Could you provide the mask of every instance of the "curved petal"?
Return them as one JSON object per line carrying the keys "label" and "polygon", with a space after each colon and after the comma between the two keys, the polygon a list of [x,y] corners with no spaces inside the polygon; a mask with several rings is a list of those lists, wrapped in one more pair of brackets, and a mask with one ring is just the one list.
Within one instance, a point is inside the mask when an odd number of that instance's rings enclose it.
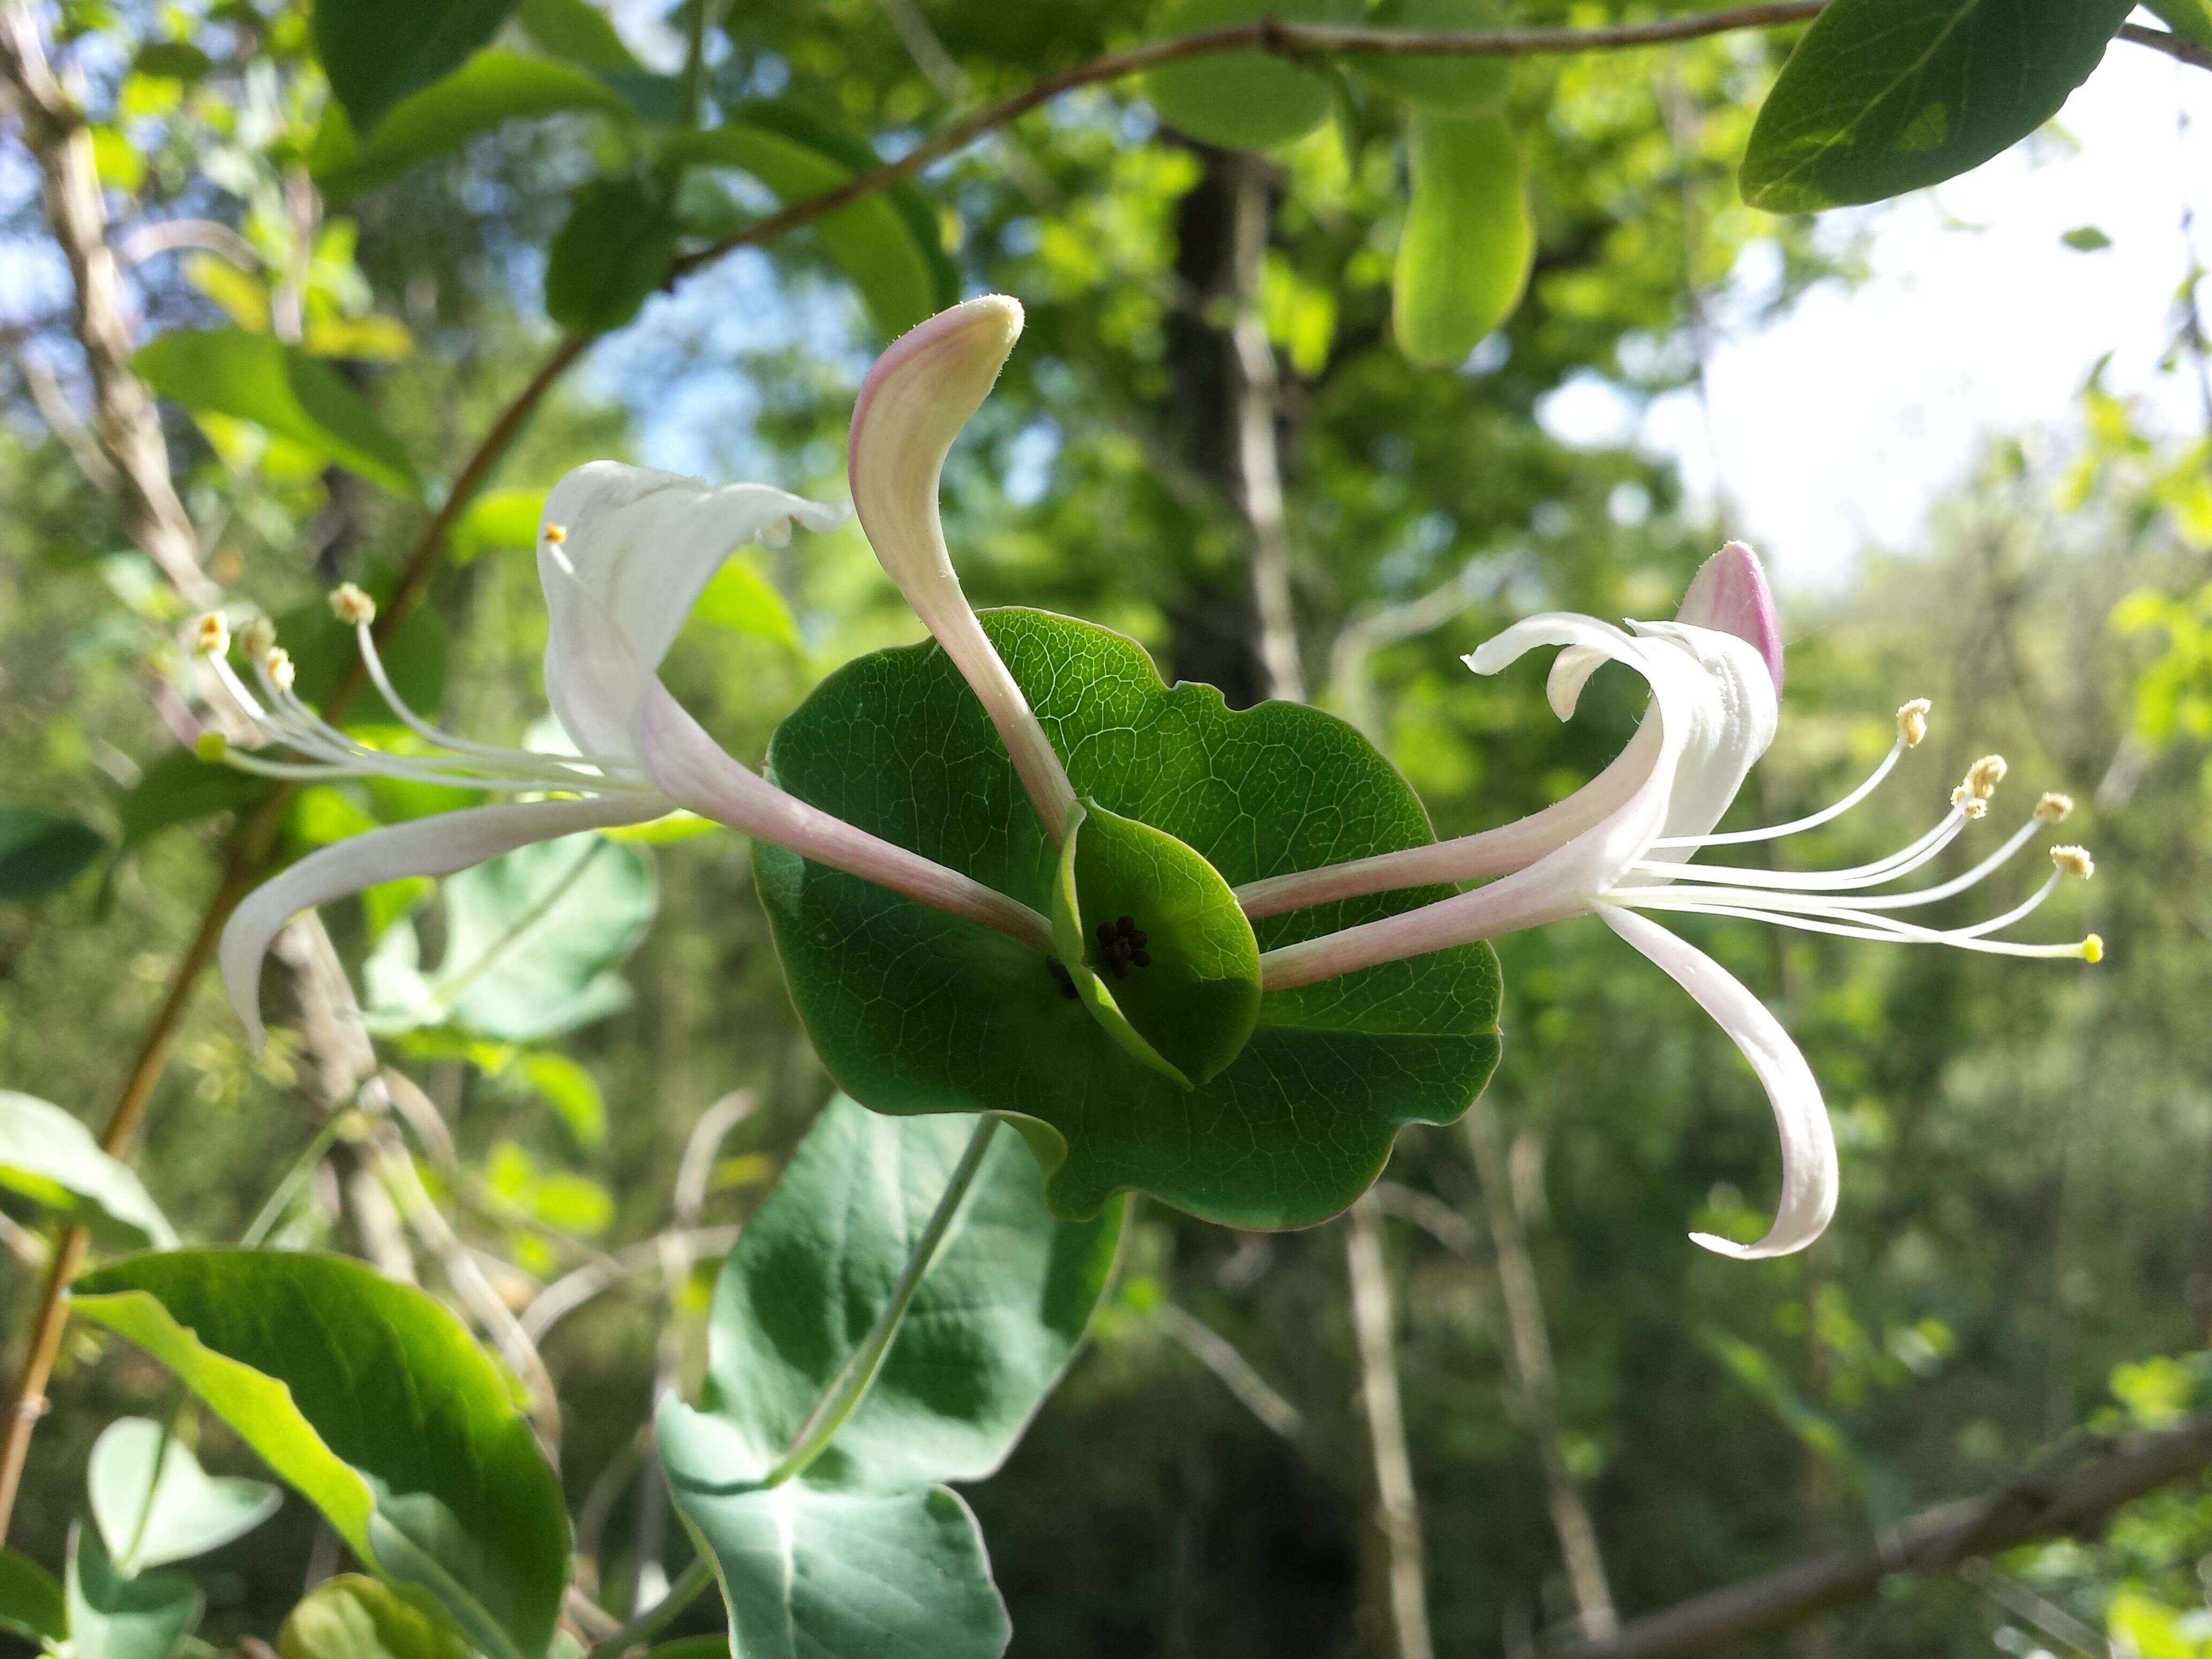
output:
{"label": "curved petal", "polygon": [[715,488],[693,477],[600,460],[573,470],[549,494],[537,556],[550,623],[544,670],[547,695],[556,716],[584,753],[629,757],[637,751],[640,681],[655,673],[702,588],[737,547],[758,538],[775,538],[793,522],[820,532],[841,523],[845,511],[751,483]]}
{"label": "curved petal", "polygon": [[1701,566],[1686,591],[1675,618],[1678,623],[1730,634],[1753,646],[1766,666],[1775,695],[1778,697],[1784,687],[1784,654],[1776,604],[1760,561],[1748,544],[1732,540]]}
{"label": "curved petal", "polygon": [[644,716],[644,760],[657,785],[684,806],[749,835],[903,894],[923,904],[991,927],[1041,951],[1052,948],[1047,919],[1005,894],[828,814],[777,787],[727,754],[664,689],[656,684],[647,692]]}
{"label": "curved petal", "polygon": [[1747,1247],[1710,1235],[1692,1234],[1692,1241],[1718,1254],[1747,1261],[1790,1254],[1806,1248],[1822,1235],[1835,1212],[1839,1184],[1838,1161],[1832,1131],[1818,1084],[1800,1050],[1770,1011],[1711,958],[1644,915],[1615,905],[1605,905],[1599,913],[1613,930],[1677,981],[1734,1039],[1766,1090],[1779,1133],[1783,1165],[1782,1193],[1775,1220],[1765,1237]]}
{"label": "curved petal", "polygon": [[1706,678],[1707,692],[1692,714],[1686,704],[1675,717],[1682,722],[1683,750],[1672,789],[1663,834],[1670,837],[1701,837],[1710,833],[1731,805],[1751,769],[1770,745],[1778,726],[1778,702],[1765,666],[1755,648],[1732,633],[1674,623],[1632,623],[1640,638],[1668,645],[1695,662]]}
{"label": "curved petal", "polygon": [[848,475],[858,517],[883,567],[981,701],[1009,753],[1034,809],[1055,841],[1061,840],[1074,797],[1064,769],[1015,682],[986,636],[961,588],[945,542],[939,501],[942,468],[952,441],[986,398],[1022,329],[1023,310],[1011,297],[991,295],[963,302],[915,327],[888,348],[866,375],[855,405],[848,444]]}
{"label": "curved petal", "polygon": [[581,831],[648,821],[674,810],[674,802],[655,797],[612,796],[503,805],[453,811],[373,831],[326,847],[302,859],[251,892],[231,915],[221,939],[218,959],[225,988],[256,1051],[265,1039],[258,1009],[260,968],[277,933],[295,914],[388,880],[410,876],[443,876],[526,845]]}

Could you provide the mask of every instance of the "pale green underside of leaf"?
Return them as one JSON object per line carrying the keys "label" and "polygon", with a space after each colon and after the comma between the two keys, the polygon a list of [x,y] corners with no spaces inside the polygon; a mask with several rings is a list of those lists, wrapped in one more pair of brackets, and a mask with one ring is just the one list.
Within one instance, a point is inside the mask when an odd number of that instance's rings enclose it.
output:
{"label": "pale green underside of leaf", "polygon": [[1749,204],[1776,212],[1807,211],[1877,200],[1941,181],[1977,166],[2039,127],[2096,66],[2133,0],[1836,0],[1812,25],[1785,64],[1754,125],[1741,173],[1741,192]]}
{"label": "pale green underside of leaf", "polygon": [[151,1419],[121,1418],[107,1425],[95,1443],[86,1475],[92,1516],[112,1558],[131,1573],[168,1565],[206,1553],[242,1535],[273,1514],[281,1501],[280,1491],[264,1482],[235,1476],[208,1476],[191,1449]]}
{"label": "pale green underside of leaf", "polygon": [[[797,1006],[833,1077],[865,1104],[890,1113],[1002,1111],[1018,1115],[1048,1165],[1048,1197],[1060,1215],[1091,1215],[1114,1192],[1134,1187],[1207,1218],[1251,1228],[1305,1225],[1337,1212],[1374,1179],[1403,1124],[1449,1121],[1462,1113],[1495,1064],[1498,974],[1486,945],[1462,947],[1262,998],[1256,1032],[1220,1077],[1187,1092],[1125,1054],[1062,989],[1041,952],[761,843],[755,846],[757,876]],[[1190,845],[1232,884],[1431,841],[1423,810],[1397,774],[1349,726],[1315,709],[1281,703],[1231,713],[1211,687],[1164,687],[1142,649],[1112,632],[1033,611],[988,612],[984,623],[1066,763],[1076,791]],[[1031,814],[994,729],[944,654],[927,645],[863,658],[829,678],[775,733],[769,768],[781,785],[815,805],[1048,912],[1056,853]],[[1322,907],[1257,924],[1262,950],[1449,896],[1430,887]]]}
{"label": "pale green underside of leaf", "polygon": [[0,1090],[0,1186],[55,1212],[65,1222],[87,1225],[96,1242],[110,1249],[171,1248],[178,1242],[174,1231],[133,1171],[101,1151],[91,1131],[63,1108],[18,1091]]}
{"label": "pale green underside of leaf", "polygon": [[1511,314],[1525,289],[1533,264],[1535,240],[1518,148],[1504,118],[1493,115],[1453,116],[1418,110],[1410,123],[1412,191],[1394,276],[1393,318],[1401,344],[1413,361],[1431,367],[1455,367]]}
{"label": "pale green underside of leaf", "polygon": [[74,1659],[167,1659],[198,1625],[204,1607],[204,1596],[192,1579],[174,1571],[152,1571],[127,1576],[117,1571],[95,1527],[81,1524],[71,1529],[65,1585],[69,1632]]}

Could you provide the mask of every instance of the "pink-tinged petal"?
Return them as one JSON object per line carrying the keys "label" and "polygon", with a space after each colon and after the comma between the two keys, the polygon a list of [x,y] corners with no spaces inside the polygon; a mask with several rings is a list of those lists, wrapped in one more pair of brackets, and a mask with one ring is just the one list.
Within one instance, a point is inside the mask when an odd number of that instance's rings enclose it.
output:
{"label": "pink-tinged petal", "polygon": [[836,527],[846,511],[751,483],[714,488],[696,478],[601,460],[572,470],[549,494],[542,521],[538,561],[550,622],[544,671],[548,697],[556,714],[581,751],[625,757],[636,750],[641,682],[655,675],[702,590],[738,547],[756,540],[775,540],[794,522],[817,532]]}
{"label": "pink-tinged petal", "polygon": [[1783,1166],[1782,1194],[1774,1222],[1765,1237],[1747,1247],[1710,1235],[1692,1234],[1692,1241],[1719,1254],[1747,1261],[1792,1254],[1813,1243],[1828,1226],[1836,1208],[1839,1185],[1838,1161],[1832,1130],[1817,1081],[1796,1045],[1769,1010],[1711,958],[1641,914],[1608,904],[1599,912],[1613,930],[1677,981],[1735,1041],[1767,1092],[1779,1132]]}
{"label": "pink-tinged petal", "polygon": [[945,541],[939,501],[942,469],[951,442],[986,398],[1022,330],[1022,307],[1010,297],[993,295],[965,301],[916,326],[888,348],[866,376],[857,400],[848,443],[848,474],[857,515],[882,565],[981,700],[1004,742],[1033,807],[1055,841],[1061,839],[1074,797],[1062,765],[1016,683],[989,642],[962,590]]}
{"label": "pink-tinged petal", "polygon": [[1043,951],[1052,947],[1047,919],[1005,894],[818,810],[778,788],[727,754],[665,690],[656,684],[647,691],[644,716],[644,761],[656,784],[681,805],[755,837],[896,891],[924,905],[981,923]]}
{"label": "pink-tinged petal", "polygon": [[225,927],[217,957],[225,988],[257,1052],[265,1039],[258,1007],[260,969],[276,933],[297,914],[386,881],[410,876],[444,876],[526,845],[580,832],[645,822],[674,811],[674,802],[649,797],[621,796],[503,805],[453,811],[356,836],[311,854],[257,888],[240,902]]}
{"label": "pink-tinged petal", "polygon": [[1747,544],[1732,540],[1701,566],[1686,592],[1674,620],[1689,625],[1729,633],[1753,646],[1766,665],[1778,698],[1784,688],[1784,652],[1775,599],[1759,557]]}

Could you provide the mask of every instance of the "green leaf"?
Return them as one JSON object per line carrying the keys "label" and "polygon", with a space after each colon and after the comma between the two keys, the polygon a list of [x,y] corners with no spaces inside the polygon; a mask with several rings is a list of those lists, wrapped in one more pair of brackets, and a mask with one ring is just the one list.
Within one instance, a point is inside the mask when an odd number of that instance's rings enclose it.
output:
{"label": "green leaf", "polygon": [[1520,157],[1511,131],[1501,116],[1452,117],[1417,110],[1410,124],[1412,193],[1394,274],[1393,319],[1401,347],[1413,362],[1430,367],[1456,367],[1490,333],[1509,318],[1522,298],[1533,266],[1534,235]]}
{"label": "green leaf", "polygon": [[1071,816],[1052,894],[1055,950],[1085,1005],[1124,1048],[1182,1087],[1210,1080],[1233,1060],[1254,1030],[1261,996],[1257,945],[1251,927],[1226,884],[1205,860],[1170,836],[1082,800]]}
{"label": "green leaf", "polygon": [[[813,226],[824,248],[854,283],[873,324],[886,337],[896,335],[958,299],[959,285],[937,216],[926,199],[910,183],[900,182],[826,216]],[[789,103],[764,100],[739,104],[715,130],[676,135],[664,151],[664,161],[680,167],[728,167],[750,175],[787,205],[827,191],[879,165],[879,159],[866,143]]]}
{"label": "green leaf", "polygon": [[607,331],[625,325],[669,276],[681,230],[665,202],[641,184],[629,179],[602,179],[587,183],[575,193],[568,216],[550,242],[544,279],[544,301],[549,316],[565,329],[586,335]]}
{"label": "green leaf", "polygon": [[368,133],[399,100],[447,76],[490,39],[514,9],[516,0],[314,0],[313,21],[315,49],[335,94],[357,130]]}
{"label": "green leaf", "polygon": [[97,1243],[109,1249],[173,1248],[176,1235],[134,1172],[101,1150],[90,1131],[70,1113],[48,1102],[14,1091],[0,1090],[0,1186],[55,1212],[64,1224],[87,1225]]}
{"label": "green leaf", "polygon": [[496,49],[480,53],[453,74],[399,103],[364,143],[338,106],[328,111],[310,149],[309,167],[317,184],[331,203],[340,203],[389,182],[424,161],[453,151],[469,139],[513,121],[570,112],[595,112],[628,118],[630,107],[619,94],[589,73],[567,64]]}
{"label": "green leaf", "polygon": [[[1415,104],[1448,112],[1465,113],[1492,107],[1502,101],[1510,79],[1510,61],[1505,58],[1468,56],[1409,57],[1353,53],[1346,59],[1359,74],[1382,89]],[[1411,32],[1446,31],[1483,33],[1503,29],[1505,19],[1493,0],[1385,0],[1365,20],[1371,26]]]}
{"label": "green leaf", "polygon": [[133,355],[132,367],[156,392],[197,414],[215,414],[241,420],[307,449],[408,500],[421,500],[422,484],[405,450],[343,380],[315,358],[270,336],[226,328],[204,331],[178,331],[159,337]]}
{"label": "green leaf", "polygon": [[2201,47],[2212,48],[2212,0],[2143,0],[2143,3],[2179,36]]}
{"label": "green leaf", "polygon": [[[1451,1121],[1482,1086],[1497,1059],[1498,973],[1487,946],[1472,945],[1263,997],[1254,1036],[1222,1074],[1188,1093],[1131,1058],[1073,1001],[1042,952],[759,842],[755,871],[795,1004],[829,1071],[849,1093],[880,1112],[1014,1114],[1048,1168],[1048,1195],[1060,1215],[1091,1215],[1114,1192],[1134,1187],[1205,1218],[1246,1228],[1307,1225],[1339,1212],[1374,1179],[1405,1123]],[[1351,727],[1316,709],[1281,703],[1232,713],[1207,686],[1165,687],[1141,648],[1110,631],[1038,611],[988,612],[983,623],[1066,763],[1079,795],[1181,840],[1232,885],[1432,841],[1423,809],[1395,771]],[[1036,822],[994,730],[944,653],[927,644],[861,658],[824,680],[775,734],[768,767],[778,784],[813,805],[1048,912],[1059,855]],[[1431,886],[1263,919],[1255,929],[1262,951],[1449,896]]]}
{"label": "green leaf", "polygon": [[428,975],[414,971],[414,931],[394,925],[371,962],[369,1024],[378,1030],[397,1031],[448,1022],[471,1034],[507,1042],[535,1042],[605,1018],[628,1006],[630,992],[617,970],[642,939],[657,908],[657,888],[651,859],[635,848],[589,834],[523,848],[458,873],[445,884],[447,945],[441,966]]}
{"label": "green leaf", "polygon": [[222,764],[204,762],[192,750],[173,750],[144,770],[138,781],[120,794],[115,804],[122,830],[121,850],[134,851],[159,831],[246,806],[268,794],[275,787],[272,781]]}
{"label": "green leaf", "polygon": [[729,1613],[729,1652],[748,1659],[999,1659],[1012,1636],[1007,1614],[991,1577],[979,1528],[962,1498],[943,1486],[886,1498],[830,1492],[794,1481],[772,1489],[730,1492],[690,1500],[684,1511],[714,1568]]}
{"label": "green leaf", "polygon": [[691,613],[693,618],[746,635],[766,640],[796,651],[804,649],[797,628],[786,604],[773,586],[743,557],[734,557],[725,562],[702,591]]}
{"label": "green leaf", "polygon": [[515,13],[516,20],[536,44],[555,57],[598,73],[642,73],[642,66],[622,40],[611,21],[586,0],[522,0]]}
{"label": "green leaf", "polygon": [[152,1419],[126,1416],[110,1424],[95,1443],[86,1474],[92,1516],[110,1555],[126,1576],[205,1553],[246,1534],[273,1514],[282,1501],[279,1489],[257,1480],[207,1476],[191,1449]]}
{"label": "green leaf", "polygon": [[158,1358],[285,1481],[316,1506],[347,1547],[387,1578],[429,1590],[493,1659],[537,1659],[550,1641],[567,1577],[569,1535],[560,1487],[518,1408],[517,1386],[435,1300],[347,1259],[264,1250],[209,1249],[133,1257],[79,1279],[71,1299],[75,1314],[114,1330]]}
{"label": "green leaf", "polygon": [[324,1581],[296,1604],[279,1630],[276,1646],[282,1659],[468,1659],[469,1647],[441,1621],[412,1604],[392,1589],[370,1577],[346,1573]]}
{"label": "green leaf", "polygon": [[1877,200],[1940,181],[1977,166],[2041,125],[2096,66],[2133,0],[1836,0],[1814,22],[1787,61],[1757,118],[1741,167],[1741,187],[1747,204],[1775,212],[1799,212]]}
{"label": "green leaf", "polygon": [[518,1061],[529,1085],[561,1118],[580,1148],[590,1150],[603,1146],[606,1137],[606,1112],[603,1095],[587,1071],[571,1058],[550,1049],[524,1054]]}
{"label": "green leaf", "polygon": [[205,1607],[203,1595],[194,1582],[180,1574],[159,1571],[126,1577],[115,1569],[97,1529],[79,1525],[70,1529],[66,1592],[69,1630],[74,1659],[168,1659],[196,1627]]}
{"label": "green leaf", "polygon": [[2098,227],[2092,225],[2082,225],[2063,233],[2059,240],[2063,246],[2075,252],[2100,252],[2112,246],[2112,239]]}
{"label": "green leaf", "polygon": [[[1315,73],[1258,50],[1205,55],[1156,69],[1145,76],[1144,88],[1163,122],[1200,141],[1230,148],[1258,149],[1304,137],[1328,119],[1333,105],[1330,82]],[[1159,39],[1173,38],[1273,16],[1293,21],[1342,21],[1346,9],[1334,0],[1181,0],[1167,8],[1153,33]]]}
{"label": "green leaf", "polygon": [[33,808],[0,804],[0,902],[21,902],[40,897],[65,886],[106,851],[107,844],[102,836],[76,819]]}
{"label": "green leaf", "polygon": [[[826,1106],[770,1196],[726,1257],[712,1306],[705,1410],[669,1402],[660,1423],[665,1455],[708,1484],[732,1468],[757,1479],[797,1436],[812,1405],[876,1322],[971,1135],[973,1119],[882,1118],[842,1096]],[[1070,1359],[1111,1271],[1125,1206],[1085,1223],[1056,1222],[1045,1208],[1042,1173],[1019,1135],[994,1135],[981,1170],[917,1292],[872,1389],[805,1478],[813,1485],[891,1493],[942,1480],[981,1479],[998,1468]],[[690,1504],[685,1474],[678,1479],[679,1504]],[[669,1450],[672,1433],[690,1455]]]}
{"label": "green leaf", "polygon": [[67,1608],[62,1585],[40,1565],[14,1550],[0,1547],[0,1628],[45,1646],[58,1647],[68,1638]]}
{"label": "green leaf", "polygon": [[480,493],[463,513],[452,532],[450,557],[454,563],[465,563],[491,550],[535,550],[538,529],[547,492],[541,489],[505,488]]}

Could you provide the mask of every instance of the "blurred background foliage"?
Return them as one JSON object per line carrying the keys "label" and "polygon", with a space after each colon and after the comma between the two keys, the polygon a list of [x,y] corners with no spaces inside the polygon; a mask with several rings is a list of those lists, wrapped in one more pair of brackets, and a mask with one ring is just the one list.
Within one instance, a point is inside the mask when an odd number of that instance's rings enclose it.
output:
{"label": "blurred background foliage", "polygon": [[[2109,943],[2095,971],[1751,931],[1725,921],[1686,929],[1781,1011],[1822,1079],[1844,1150],[1843,1208],[1808,1255],[1747,1266],[1686,1242],[1763,1216],[1776,1180],[1772,1130],[1757,1085],[1677,990],[1593,921],[1501,945],[1507,1057],[1488,1097],[1502,1129],[1557,1364],[1559,1461],[1594,1516],[1604,1571],[1625,1612],[1862,1540],[1914,1510],[2006,1480],[2083,1428],[2176,1421],[2212,1391],[2212,499],[2205,433],[2156,429],[2093,381],[2078,421],[1996,441],[1917,546],[1869,556],[1831,592],[1787,595],[1789,696],[1746,820],[1792,817],[1847,788],[1889,743],[1891,709],[1935,700],[1936,738],[1880,796],[1810,853],[1838,863],[1875,856],[1931,822],[1973,756],[2002,750],[2021,794],[2072,790],[2100,868],[2086,921]],[[1733,35],[1662,52],[1516,63],[1506,95],[1531,180],[1535,253],[1526,301],[1462,370],[1409,363],[1390,329],[1392,258],[1406,211],[1401,106],[1351,95],[1310,136],[1255,161],[1163,131],[1133,88],[1081,93],[933,175],[927,193],[962,287],[1020,296],[1029,329],[998,392],[953,459],[945,515],[976,602],[1066,610],[1128,631],[1184,677],[1252,702],[1261,684],[1229,404],[1233,198],[1256,167],[1269,210],[1260,294],[1279,398],[1298,651],[1322,702],[1378,734],[1449,834],[1498,823],[1564,796],[1611,757],[1636,713],[1610,673],[1563,727],[1531,671],[1475,682],[1456,660],[1503,622],[1559,605],[1607,616],[1671,612],[1693,564],[1729,529],[1664,463],[1630,448],[1568,447],[1534,408],[1570,375],[1595,372],[1633,397],[1696,385],[1701,295],[1754,246],[1781,272],[1770,303],[1851,281],[1850,234],[1741,205],[1732,174],[1759,93],[1787,40]],[[751,1090],[757,1105],[722,1145],[699,1218],[740,1222],[830,1085],[790,1009],[728,831],[538,850],[544,866],[420,884],[329,919],[390,1054],[450,1129],[453,1156],[429,1173],[519,1310],[544,1285],[654,1236],[693,1127],[718,1100]],[[1024,1655],[1246,1656],[1382,1651],[1358,1365],[1335,1231],[1241,1237],[1154,1207],[1141,1212],[1094,1340],[1006,1471],[973,1492]],[[131,261],[128,292],[143,334],[176,327],[291,330],[397,436],[443,469],[479,435],[553,334],[539,297],[566,190],[620,167],[634,136],[589,109],[487,132],[342,206],[315,203],[302,173],[323,97],[302,11],[276,0],[73,0],[61,8],[120,240],[171,222],[224,229]],[[80,394],[66,273],[46,239],[34,178],[13,154],[0,166],[0,246],[15,368],[0,386],[0,775],[9,807],[40,807],[88,825],[106,843],[53,890],[0,906],[0,1078],[94,1115],[216,877],[206,802],[167,814],[143,791],[179,752],[149,695],[187,672],[175,648],[185,613],[128,549],[52,415]],[[594,457],[673,457],[717,478],[751,477],[836,500],[851,396],[883,332],[828,240],[810,232],[744,252],[600,345],[544,408],[466,520],[411,650],[397,650],[446,726],[488,739],[522,739],[542,714],[544,618],[528,551],[538,494],[570,465]],[[1401,1140],[1384,1188],[1437,1651],[1517,1653],[1574,1616],[1465,1136],[1419,1129]],[[774,0],[734,7],[706,58],[722,106],[784,99],[895,153],[948,113],[1136,39],[1150,25],[1140,0]],[[2212,1506],[2179,1488],[2130,1510],[2107,1540],[2045,1547],[2001,1562],[2001,1583],[1944,1577],[1795,1633],[1808,1656],[2125,1644],[2146,1659],[2212,1649]],[[752,757],[824,672],[920,631],[854,529],[757,550],[694,617],[671,684],[733,752]],[[567,1405],[562,1474],[611,1605],[682,1564],[637,1443],[657,1368],[691,1366],[713,1256],[665,1287],[637,1271],[549,1327],[543,1350]],[[168,423],[179,482],[213,574],[273,617],[342,580],[387,580],[414,510],[349,477],[315,448],[204,411]],[[211,987],[161,1089],[142,1162],[148,1184],[204,1238],[234,1237],[317,1130],[282,1031],[258,1060]],[[130,1352],[75,1332],[12,1542],[58,1561],[94,1435],[115,1413],[157,1413],[160,1374]],[[264,1528],[216,1556],[211,1639],[268,1634],[320,1547],[302,1524]],[[301,797],[285,833],[303,848],[436,803],[319,788]],[[616,15],[642,57],[679,57],[684,17],[623,5]],[[22,1306],[34,1281],[27,1212],[10,1206],[0,1305]],[[284,1217],[292,1242],[331,1238],[343,1210],[319,1187]],[[489,966],[470,947],[538,927],[562,945]],[[526,6],[520,50],[550,50],[569,6]],[[1590,4],[1516,7],[1516,21],[1589,21]],[[250,1464],[211,1425],[197,1431],[211,1468]]]}

